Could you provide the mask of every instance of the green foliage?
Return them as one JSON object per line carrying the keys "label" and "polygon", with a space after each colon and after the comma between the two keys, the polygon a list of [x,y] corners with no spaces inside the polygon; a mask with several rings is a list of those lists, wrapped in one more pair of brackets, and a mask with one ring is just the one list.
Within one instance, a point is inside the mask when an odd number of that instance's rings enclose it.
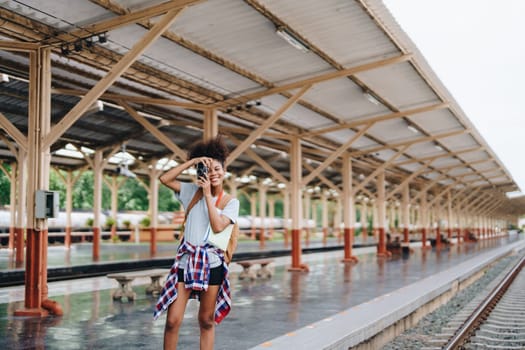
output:
{"label": "green foliage", "polygon": [[162,212],[165,211],[171,211],[171,212],[180,210],[181,205],[180,203],[175,197],[172,190],[165,186],[160,186],[159,189],[159,195],[158,210]]}
{"label": "green foliage", "polygon": [[142,218],[139,223],[142,227],[146,227],[146,228],[150,226],[151,222],[151,219],[147,216],[146,216]]}
{"label": "green foliage", "polygon": [[119,188],[118,193],[118,210],[125,210],[123,211],[134,210],[144,211],[148,210],[149,203],[148,202],[148,197],[146,189],[137,181],[131,178],[127,178],[124,184]]}
{"label": "green foliage", "polygon": [[124,228],[129,229],[131,227],[131,223],[130,220],[124,220],[123,219],[122,224],[124,227]]}
{"label": "green foliage", "polygon": [[[0,170],[0,206],[10,205],[10,189],[11,183],[8,176],[5,175],[3,171]],[[9,164],[3,164],[3,167],[9,171],[11,171],[11,168]]]}
{"label": "green foliage", "polygon": [[106,216],[105,226],[106,228],[110,228],[114,225],[116,224],[116,220],[113,218],[108,216],[107,218]]}
{"label": "green foliage", "polygon": [[91,171],[87,171],[83,173],[75,184],[73,190],[72,203],[74,209],[87,210],[91,210],[93,207],[93,175]]}
{"label": "green foliage", "polygon": [[240,202],[240,206],[239,215],[242,216],[251,215],[250,202],[248,198],[243,194],[242,194],[238,196],[237,197]]}
{"label": "green foliage", "polygon": [[88,218],[86,221],[86,226],[89,227],[93,227],[94,223],[94,219],[92,218]]}

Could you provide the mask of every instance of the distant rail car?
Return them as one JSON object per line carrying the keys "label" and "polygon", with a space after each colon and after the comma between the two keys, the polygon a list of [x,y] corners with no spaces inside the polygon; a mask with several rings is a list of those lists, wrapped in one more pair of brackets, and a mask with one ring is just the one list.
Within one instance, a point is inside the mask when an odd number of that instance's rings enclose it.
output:
{"label": "distant rail car", "polygon": [[[87,242],[92,242],[92,228],[87,225],[88,220],[93,218],[93,212],[85,212],[75,211],[71,213],[71,235],[72,243]],[[267,231],[271,229],[276,230],[283,230],[286,226],[286,220],[282,218],[269,218],[261,219],[260,217],[240,216],[238,222],[240,231],[248,234],[254,227],[258,232],[262,229]],[[134,232],[133,228],[139,225],[141,220],[148,215],[143,212],[119,212],[117,215],[117,229],[116,233],[121,241],[128,241],[133,239]],[[48,244],[64,244],[65,238],[65,231],[67,220],[66,212],[60,212],[57,218],[48,219]],[[0,246],[7,246],[9,238],[10,214],[10,210],[0,210]],[[167,213],[160,213],[158,219],[158,224],[174,224],[181,225],[183,217],[183,212]],[[104,240],[111,238],[111,231],[106,228],[102,228],[101,237]],[[106,212],[100,214],[100,221],[102,227],[110,215]],[[309,228],[314,228],[316,224],[314,220],[305,221]],[[130,225],[125,229],[125,223]]]}

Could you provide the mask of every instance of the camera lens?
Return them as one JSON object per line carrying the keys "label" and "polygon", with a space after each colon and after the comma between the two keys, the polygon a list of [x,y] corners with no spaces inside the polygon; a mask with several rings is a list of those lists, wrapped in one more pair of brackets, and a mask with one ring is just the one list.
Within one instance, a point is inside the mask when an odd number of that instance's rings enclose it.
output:
{"label": "camera lens", "polygon": [[197,164],[197,176],[200,177],[207,176],[208,170],[205,164],[201,162]]}

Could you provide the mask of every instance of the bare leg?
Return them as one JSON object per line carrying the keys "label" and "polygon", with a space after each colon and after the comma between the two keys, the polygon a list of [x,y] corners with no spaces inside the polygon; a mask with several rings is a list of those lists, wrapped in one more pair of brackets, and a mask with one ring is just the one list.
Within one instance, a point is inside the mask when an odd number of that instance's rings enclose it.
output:
{"label": "bare leg", "polygon": [[179,334],[179,330],[182,323],[187,302],[191,293],[191,289],[184,289],[184,283],[177,283],[177,289],[178,293],[177,298],[168,308],[164,334],[164,350],[176,350],[178,341]]}
{"label": "bare leg", "polygon": [[215,323],[214,318],[216,302],[218,292],[220,285],[210,285],[206,292],[201,292],[199,312],[198,316],[200,329],[200,350],[212,350],[214,346],[215,327]]}

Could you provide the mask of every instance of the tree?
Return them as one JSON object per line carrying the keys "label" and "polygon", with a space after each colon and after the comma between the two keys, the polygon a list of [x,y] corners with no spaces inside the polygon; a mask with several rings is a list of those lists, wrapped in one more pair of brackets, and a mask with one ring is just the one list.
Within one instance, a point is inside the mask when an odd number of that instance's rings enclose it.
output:
{"label": "tree", "polygon": [[[6,176],[3,171],[0,171],[0,206],[4,206],[10,204],[10,189],[11,183],[9,177]],[[11,168],[9,164],[3,164],[4,167],[9,171],[11,171]]]}
{"label": "tree", "polygon": [[[50,171],[49,189],[52,191],[58,191],[59,193],[59,205],[60,209],[65,209],[66,195],[66,186],[63,182],[61,178],[53,171]],[[57,170],[60,171],[62,170]]]}
{"label": "tree", "polygon": [[163,185],[162,184],[159,188],[158,205],[159,211],[177,211],[181,209],[181,205],[179,201],[175,199],[174,195],[172,190],[167,187]]}
{"label": "tree", "polygon": [[148,210],[149,205],[147,192],[145,188],[136,180],[128,178],[123,185],[119,188],[118,193],[118,210],[135,210],[144,211]]}

